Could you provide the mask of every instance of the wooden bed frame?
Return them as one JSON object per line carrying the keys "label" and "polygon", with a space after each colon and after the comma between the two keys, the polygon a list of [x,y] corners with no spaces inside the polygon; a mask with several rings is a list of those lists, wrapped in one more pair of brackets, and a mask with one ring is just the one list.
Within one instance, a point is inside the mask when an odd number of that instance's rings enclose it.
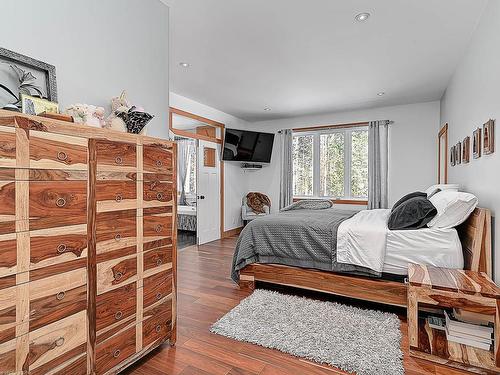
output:
{"label": "wooden bed frame", "polygon": [[[289,286],[375,302],[403,307],[407,307],[407,283],[359,276],[274,264],[266,264],[254,263],[243,268],[240,272],[240,288],[254,290],[256,281]],[[467,221],[458,228],[464,256],[464,268],[470,270],[486,273],[490,277],[492,276],[491,253],[491,214],[488,209],[476,208]]]}

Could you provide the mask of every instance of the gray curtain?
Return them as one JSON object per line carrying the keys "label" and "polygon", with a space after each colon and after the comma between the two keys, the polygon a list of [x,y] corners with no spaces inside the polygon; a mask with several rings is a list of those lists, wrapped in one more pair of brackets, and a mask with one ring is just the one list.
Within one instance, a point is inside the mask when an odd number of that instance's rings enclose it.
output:
{"label": "gray curtain", "polygon": [[388,133],[389,121],[371,121],[369,125],[368,152],[368,209],[388,208]]}
{"label": "gray curtain", "polygon": [[178,205],[187,205],[186,199],[185,188],[185,184],[186,180],[189,161],[189,149],[191,144],[191,140],[187,139],[178,139],[177,142],[178,158],[177,162],[178,166],[178,174],[180,194]]}
{"label": "gray curtain", "polygon": [[286,129],[280,132],[281,169],[280,182],[280,198],[279,207],[280,209],[289,205],[292,203],[293,195],[293,176],[292,139],[292,129]]}

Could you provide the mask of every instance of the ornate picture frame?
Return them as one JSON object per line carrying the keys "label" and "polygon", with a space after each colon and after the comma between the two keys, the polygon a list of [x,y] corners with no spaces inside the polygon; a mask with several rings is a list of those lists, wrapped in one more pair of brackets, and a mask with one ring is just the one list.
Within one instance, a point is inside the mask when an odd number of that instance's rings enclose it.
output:
{"label": "ornate picture frame", "polygon": [[492,154],[494,151],[495,146],[494,137],[495,137],[494,132],[494,120],[491,119],[483,125],[483,154],[485,155]]}
{"label": "ornate picture frame", "polygon": [[473,140],[472,138],[473,145],[472,143],[473,158],[476,159],[481,157],[482,145],[482,130],[481,128],[477,128],[473,133]]}
{"label": "ornate picture frame", "polygon": [[468,137],[465,137],[462,143],[462,161],[465,165],[466,164],[470,162],[470,136],[466,136]]}
{"label": "ornate picture frame", "polygon": [[46,99],[52,102],[57,102],[57,83],[55,66],[47,63],[19,53],[0,47],[0,62],[18,64],[22,67],[42,73],[45,77],[45,85],[44,90],[46,93]]}

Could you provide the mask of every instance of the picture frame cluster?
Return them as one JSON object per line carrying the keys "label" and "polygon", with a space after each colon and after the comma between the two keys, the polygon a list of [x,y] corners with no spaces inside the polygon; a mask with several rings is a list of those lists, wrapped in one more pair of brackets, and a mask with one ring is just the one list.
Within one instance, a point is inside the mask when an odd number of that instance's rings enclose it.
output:
{"label": "picture frame cluster", "polygon": [[450,149],[450,163],[452,167],[460,164],[466,164],[470,162],[470,154],[475,159],[479,158],[483,155],[488,155],[494,153],[495,149],[495,136],[494,132],[495,124],[495,120],[489,119],[486,123],[474,130],[472,136],[472,147],[471,144],[471,137],[467,136],[461,141],[454,145]]}

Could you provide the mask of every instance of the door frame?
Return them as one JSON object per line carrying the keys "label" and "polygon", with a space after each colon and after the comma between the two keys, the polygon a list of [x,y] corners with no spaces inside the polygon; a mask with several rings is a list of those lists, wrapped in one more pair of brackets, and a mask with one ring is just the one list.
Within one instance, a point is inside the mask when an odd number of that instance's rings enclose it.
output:
{"label": "door frame", "polygon": [[[223,145],[225,125],[224,124],[198,115],[173,107],[169,107],[169,130],[174,134],[178,136],[212,142],[219,144]],[[173,128],[173,114],[175,114],[193,119],[214,127],[220,129],[220,137],[211,137],[204,135],[189,132]],[[221,156],[220,161],[220,239],[224,238],[224,164]]]}
{"label": "door frame", "polygon": [[[445,123],[439,131],[438,136],[438,179],[437,183],[440,184],[441,182],[441,165],[442,159],[444,162],[444,184],[448,183],[448,127],[448,123]],[[441,147],[444,140],[444,158],[442,158],[441,151]]]}

